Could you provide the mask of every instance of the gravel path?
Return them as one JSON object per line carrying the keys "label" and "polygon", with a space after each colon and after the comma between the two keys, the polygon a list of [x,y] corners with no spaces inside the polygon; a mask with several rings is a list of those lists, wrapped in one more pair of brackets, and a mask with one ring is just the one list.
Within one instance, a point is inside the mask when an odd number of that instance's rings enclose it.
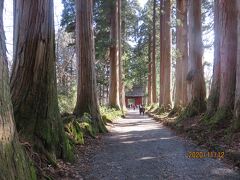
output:
{"label": "gravel path", "polygon": [[140,116],[137,111],[130,111],[128,114],[126,119],[119,120],[111,129],[111,133],[103,138],[104,145],[100,151],[98,150],[94,156],[90,160],[92,165],[90,173],[85,175],[84,179],[95,180],[115,180],[113,179],[126,180],[130,179],[143,180],[167,179],[172,180],[179,179],[188,180],[192,179],[196,180],[201,179],[205,180],[210,179],[220,179],[225,180],[236,179],[240,179],[240,175],[229,167],[229,166],[218,160],[209,158],[197,159],[190,159],[186,156],[189,151],[207,151],[188,142],[182,138],[177,136],[170,130],[159,123],[155,122],[153,119],[146,116]]}

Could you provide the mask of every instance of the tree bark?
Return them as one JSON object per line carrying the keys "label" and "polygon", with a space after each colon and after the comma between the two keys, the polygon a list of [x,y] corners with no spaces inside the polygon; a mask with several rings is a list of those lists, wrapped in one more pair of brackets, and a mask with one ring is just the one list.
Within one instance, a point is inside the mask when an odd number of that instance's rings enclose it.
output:
{"label": "tree bark", "polygon": [[97,130],[101,132],[105,131],[104,125],[100,115],[99,107],[99,103],[97,98],[96,85],[95,61],[95,55],[93,33],[93,0],[80,0],[76,2],[76,41],[78,68],[78,84],[77,103],[74,111],[77,116],[81,116],[85,113],[89,113],[92,118],[92,122]]}
{"label": "tree bark", "polygon": [[159,105],[160,107],[163,106],[164,98],[164,68],[163,53],[162,54],[163,48],[163,42],[164,28],[163,24],[164,20],[164,1],[160,1],[160,90],[159,101]]}
{"label": "tree bark", "polygon": [[177,4],[177,17],[176,42],[177,53],[176,68],[176,83],[175,102],[175,106],[176,108],[180,106],[186,106],[187,104],[187,84],[186,80],[187,72],[187,65],[188,61],[187,57],[188,55],[187,34],[187,0],[177,0],[176,4]]}
{"label": "tree bark", "polygon": [[149,33],[148,46],[148,95],[147,104],[150,105],[153,103],[152,98],[152,66],[151,55],[152,55],[151,48],[152,50],[151,45],[152,47],[151,42],[151,33]]}
{"label": "tree bark", "polygon": [[188,64],[188,60],[189,62],[188,56],[188,52],[189,48],[188,43],[188,18],[187,14],[188,10],[188,1],[190,0],[185,0],[185,8],[183,8],[184,12],[183,10],[184,17],[182,17],[183,19],[183,27],[184,31],[182,35],[184,40],[184,46],[182,50],[180,51],[183,51],[182,62],[183,71],[182,76],[183,81],[182,88],[182,105],[186,107],[188,103],[187,88],[187,82]]}
{"label": "tree bark", "polygon": [[160,103],[160,107],[167,108],[171,108],[171,27],[170,23],[171,9],[171,1],[169,0],[163,0],[165,1],[161,2],[163,7],[161,9],[163,10],[162,14],[161,31],[162,31],[161,35],[161,41],[160,50],[161,54],[160,69],[160,83],[161,81],[160,88],[160,92],[162,96]]}
{"label": "tree bark", "polygon": [[203,70],[202,60],[203,50],[202,40],[201,19],[201,0],[189,0],[190,4],[189,9],[189,69],[190,67],[187,77],[187,79],[191,88],[191,98],[190,105],[189,105],[191,109],[190,116],[200,113],[204,112],[206,108],[205,102],[206,94],[206,90],[204,77]]}
{"label": "tree bark", "polygon": [[119,42],[118,35],[118,7],[118,0],[114,0],[111,5],[111,28],[110,37],[111,41],[110,54],[110,84],[109,101],[109,105],[118,109],[120,109],[120,102],[119,81],[119,55],[118,40]]}
{"label": "tree bark", "polygon": [[165,30],[165,34],[163,38],[164,43],[163,45],[165,48],[164,52],[163,50],[165,56],[164,57],[164,61],[165,69],[164,74],[165,72],[164,81],[164,99],[163,103],[164,107],[171,108],[171,41],[171,19],[171,0],[165,0],[164,3],[164,9],[165,15],[164,13],[165,18],[164,25]]}
{"label": "tree bark", "polygon": [[0,176],[0,180],[11,180],[18,179],[22,180],[27,179],[36,179],[35,172],[33,166],[29,163],[29,159],[26,156],[21,146],[20,145],[15,127],[10,93],[9,80],[7,60],[6,51],[5,39],[5,35],[3,27],[3,9],[4,1],[2,0],[0,2],[0,62],[0,119]]}
{"label": "tree bark", "polygon": [[[237,130],[239,130],[240,126],[240,37],[238,36],[237,59],[237,63],[236,78],[236,82],[235,99],[234,116],[234,128]],[[238,20],[238,34],[240,34],[240,1],[236,1],[236,3],[238,14],[237,16]]]}
{"label": "tree bark", "polygon": [[213,75],[210,93],[208,98],[207,105],[207,114],[210,116],[216,112],[219,103],[220,85],[220,42],[219,21],[219,0],[215,0],[214,3],[214,32],[215,36],[214,43],[214,58],[213,71]]}
{"label": "tree bark", "polygon": [[59,157],[67,158],[69,150],[67,144],[67,140],[64,133],[63,126],[60,116],[58,105],[56,84],[55,53],[54,19],[53,6],[53,1],[51,0],[34,1],[30,0],[14,0],[14,47],[13,58],[14,56],[13,72],[11,78],[11,92],[17,128],[21,136],[34,144],[38,151],[52,154],[54,159],[56,155]]}
{"label": "tree bark", "polygon": [[220,77],[220,82],[221,80],[220,87],[219,108],[228,110],[229,112],[234,106],[235,91],[236,79],[236,70],[237,48],[237,14],[237,10],[235,0],[231,1],[229,1],[219,0],[219,19],[220,25],[219,23],[220,37],[220,70],[221,68]]}
{"label": "tree bark", "polygon": [[156,0],[154,0],[153,3],[153,32],[152,37],[153,35],[152,44],[152,99],[153,103],[156,103],[157,101],[156,83]]}
{"label": "tree bark", "polygon": [[122,17],[121,19],[122,13],[121,14],[122,9],[122,5],[121,0],[118,0],[118,18],[118,39],[119,55],[119,79],[120,95],[120,103],[122,110],[126,110],[125,96],[125,92],[124,75],[123,65],[122,52],[122,35],[121,37],[122,29]]}

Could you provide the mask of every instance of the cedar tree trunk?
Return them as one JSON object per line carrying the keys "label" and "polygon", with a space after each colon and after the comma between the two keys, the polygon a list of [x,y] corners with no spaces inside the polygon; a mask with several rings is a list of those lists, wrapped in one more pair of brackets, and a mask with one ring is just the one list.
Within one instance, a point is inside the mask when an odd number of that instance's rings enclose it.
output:
{"label": "cedar tree trunk", "polygon": [[0,2],[0,50],[0,105],[0,180],[13,180],[17,179],[21,180],[28,179],[36,179],[34,169],[31,165],[22,148],[18,140],[17,133],[15,127],[13,115],[12,105],[10,93],[9,80],[7,58],[6,53],[5,36],[3,26],[3,7],[4,1],[2,0]]}
{"label": "cedar tree trunk", "polygon": [[154,0],[153,3],[153,32],[152,37],[153,35],[152,44],[152,99],[153,103],[156,103],[157,101],[156,83],[156,0]]}
{"label": "cedar tree trunk", "polygon": [[189,9],[189,71],[187,77],[187,79],[191,88],[191,100],[189,106],[190,110],[191,108],[189,116],[196,115],[196,114],[204,112],[206,108],[205,100],[206,96],[206,90],[204,76],[202,61],[203,49],[202,37],[201,20],[201,0],[189,0],[190,4]]}
{"label": "cedar tree trunk", "polygon": [[56,82],[55,55],[54,17],[53,6],[53,0],[43,0],[39,1],[25,0],[14,0],[14,50],[13,54],[14,58],[13,71],[11,78],[11,92],[15,117],[16,121],[17,129],[22,137],[34,144],[38,151],[40,151],[47,155],[52,154],[54,159],[55,155],[66,158],[67,143],[63,128],[63,124],[61,120],[58,106]]}
{"label": "cedar tree trunk", "polygon": [[[234,123],[234,127],[235,129],[239,129],[240,127],[240,37],[238,37],[238,41],[237,58],[237,63],[236,78],[236,82],[235,99],[235,103],[234,116],[235,114],[234,121],[235,119]],[[238,34],[240,34],[240,1],[236,1],[237,5],[236,3],[238,10]]]}
{"label": "cedar tree trunk", "polygon": [[119,74],[119,52],[118,43],[119,39],[118,32],[118,8],[118,0],[113,0],[115,1],[111,2],[111,10],[110,8],[111,14],[111,28],[110,37],[111,41],[110,54],[110,84],[109,101],[109,105],[118,109],[120,109],[120,98]]}
{"label": "cedar tree trunk", "polygon": [[171,1],[169,0],[165,0],[161,2],[161,16],[160,20],[161,26],[160,35],[161,35],[160,39],[161,43],[160,48],[161,55],[160,68],[160,92],[161,96],[160,101],[160,107],[167,108],[167,109],[171,108],[171,27],[170,23],[171,9]]}
{"label": "cedar tree trunk", "polygon": [[118,0],[118,4],[119,8],[118,13],[118,40],[119,56],[119,80],[120,96],[120,103],[122,110],[126,110],[125,96],[125,92],[124,75],[123,65],[122,52],[122,35],[121,37],[122,29],[122,17],[121,19],[122,13],[121,14],[122,8],[122,4],[121,0]]}
{"label": "cedar tree trunk", "polygon": [[150,105],[151,105],[153,101],[152,100],[152,68],[151,53],[151,35],[149,32],[148,45],[148,95],[147,104]]}
{"label": "cedar tree trunk", "polygon": [[219,104],[219,108],[224,109],[228,111],[232,111],[234,104],[235,93],[236,77],[236,71],[237,49],[237,10],[235,0],[229,1],[219,0],[219,20],[220,42],[220,91]]}
{"label": "cedar tree trunk", "polygon": [[81,116],[88,112],[91,116],[96,129],[101,131],[99,132],[105,131],[104,125],[101,118],[99,108],[99,104],[97,98],[96,84],[95,63],[95,54],[93,34],[93,4],[92,0],[77,0],[76,3],[76,49],[78,65],[78,82],[77,101],[75,109],[75,113],[77,116]]}
{"label": "cedar tree trunk", "polygon": [[176,63],[176,83],[175,102],[175,106],[176,108],[180,106],[186,106],[187,104],[187,84],[186,80],[187,72],[187,66],[188,60],[187,58],[188,54],[187,35],[187,0],[177,0],[177,15],[176,44],[177,51],[178,51]]}

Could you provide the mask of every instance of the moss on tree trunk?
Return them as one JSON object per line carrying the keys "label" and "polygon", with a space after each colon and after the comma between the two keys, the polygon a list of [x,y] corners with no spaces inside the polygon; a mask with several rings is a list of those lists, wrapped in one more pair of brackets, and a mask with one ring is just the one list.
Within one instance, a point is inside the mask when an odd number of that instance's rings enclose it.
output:
{"label": "moss on tree trunk", "polygon": [[[230,124],[232,116],[233,118],[234,103],[236,96],[235,97],[236,81],[236,76],[237,48],[237,10],[236,1],[230,1],[226,2],[221,0],[222,1],[217,1],[218,5],[218,20],[217,18],[219,36],[217,36],[219,42],[219,47],[220,51],[217,57],[219,56],[220,66],[216,71],[220,71],[219,74],[219,83],[215,85],[213,90],[216,91],[210,97],[209,102],[214,103],[218,103],[217,105],[213,104],[215,110],[217,106],[216,113],[211,117],[209,123],[216,124],[220,123],[224,125],[226,123]],[[216,84],[217,79],[212,82]],[[215,69],[217,67],[215,63]]]}
{"label": "moss on tree trunk", "polygon": [[0,143],[0,170],[0,179],[3,180],[13,180],[17,179],[22,180],[29,179],[33,180],[37,179],[34,166],[26,155],[19,143],[16,137],[14,137],[11,142]]}
{"label": "moss on tree trunk", "polygon": [[3,28],[3,7],[4,1],[0,1],[0,49],[0,103],[0,180],[13,180],[17,179],[21,180],[30,179],[36,179],[36,176],[34,168],[30,161],[27,157],[20,144],[16,133],[14,121],[13,116],[12,106],[10,94],[9,81],[8,68],[7,61],[5,40],[5,36]]}
{"label": "moss on tree trunk", "polygon": [[13,72],[11,78],[11,92],[17,128],[21,137],[33,143],[35,148],[39,151],[44,153],[53,160],[57,157],[69,159],[71,154],[67,138],[65,136],[58,106],[56,83],[55,56],[54,16],[53,11],[53,0],[43,0],[34,2],[30,0],[15,0],[14,7],[14,56]]}

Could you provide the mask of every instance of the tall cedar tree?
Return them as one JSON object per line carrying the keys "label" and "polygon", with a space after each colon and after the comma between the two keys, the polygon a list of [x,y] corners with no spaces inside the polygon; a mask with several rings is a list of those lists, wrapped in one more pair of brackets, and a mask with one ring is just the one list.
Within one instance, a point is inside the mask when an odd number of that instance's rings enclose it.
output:
{"label": "tall cedar tree", "polygon": [[207,105],[207,115],[210,116],[216,112],[219,102],[220,84],[220,41],[219,22],[219,0],[215,0],[214,3],[214,32],[215,36],[214,43],[214,60],[213,71],[213,75],[210,93],[208,98]]}
{"label": "tall cedar tree", "polygon": [[152,42],[152,60],[151,58],[152,66],[152,99],[153,103],[156,103],[157,101],[156,83],[156,0],[154,0],[153,3],[153,30],[152,37],[153,35]]}
{"label": "tall cedar tree", "polygon": [[187,83],[186,79],[187,73],[188,59],[188,47],[187,40],[188,42],[187,35],[187,0],[177,0],[176,2],[177,14],[177,18],[176,16],[177,21],[176,36],[176,46],[177,50],[176,69],[176,82],[175,103],[175,108],[177,108],[180,106],[186,106],[187,104]]}
{"label": "tall cedar tree", "polygon": [[118,12],[118,42],[119,54],[118,58],[119,62],[119,80],[120,96],[120,103],[121,107],[123,110],[126,109],[125,96],[125,92],[124,75],[123,63],[122,54],[122,35],[121,37],[122,31],[122,17],[121,19],[122,13],[122,0],[117,0],[118,2],[119,9]]}
{"label": "tall cedar tree", "polygon": [[160,87],[159,102],[159,106],[161,107],[163,103],[164,95],[164,86],[163,88],[164,82],[164,64],[162,58],[163,60],[163,52],[162,54],[163,46],[163,42],[162,38],[164,34],[163,22],[164,20],[164,13],[163,9],[164,5],[164,1],[162,1],[164,0],[160,1]]}
{"label": "tall cedar tree", "polygon": [[0,163],[0,180],[11,180],[18,179],[22,180],[27,179],[36,179],[34,170],[31,166],[28,159],[27,159],[23,150],[18,141],[18,138],[14,122],[12,105],[10,93],[9,80],[8,68],[6,52],[5,36],[3,26],[3,11],[4,1],[2,0],[0,2],[0,33],[1,31],[0,38],[0,88],[1,86],[0,93]]}
{"label": "tall cedar tree", "polygon": [[201,18],[201,0],[189,0],[189,69],[188,73],[187,78],[189,84],[190,96],[190,101],[189,108],[187,108],[189,114],[187,115],[191,116],[205,111],[206,107],[205,101],[206,95],[206,91],[202,61],[203,51],[202,35]]}
{"label": "tall cedar tree", "polygon": [[95,61],[95,52],[93,34],[93,0],[77,0],[76,3],[76,50],[78,66],[78,82],[77,101],[75,109],[75,114],[78,116],[82,116],[85,112],[90,114],[93,120],[93,124],[95,125],[96,129],[101,132],[105,131],[104,125],[100,115],[99,107],[96,89]]}
{"label": "tall cedar tree", "polygon": [[169,0],[163,0],[165,1],[161,1],[161,16],[160,21],[161,26],[160,33],[161,37],[160,38],[160,51],[161,55],[160,64],[160,102],[160,107],[166,108],[170,108],[171,106],[171,27],[170,23],[171,9],[171,1]]}
{"label": "tall cedar tree", "polygon": [[218,110],[215,114],[214,118],[216,122],[220,122],[224,123],[224,120],[227,124],[232,115],[232,111],[234,107],[236,80],[237,45],[237,16],[237,8],[235,0],[229,1],[219,0],[219,19],[220,53],[220,90]]}
{"label": "tall cedar tree", "polygon": [[111,10],[110,22],[111,20],[111,27],[110,38],[111,42],[110,51],[110,86],[109,101],[109,105],[118,109],[120,109],[120,94],[119,89],[120,91],[119,80],[120,79],[119,76],[120,76],[119,71],[119,47],[118,49],[119,42],[118,44],[119,39],[118,30],[119,32],[118,19],[118,13],[119,9],[118,0],[113,0],[115,1],[109,3],[111,3],[110,12]]}
{"label": "tall cedar tree", "polygon": [[23,138],[33,143],[37,149],[45,154],[49,157],[49,153],[54,157],[56,156],[66,158],[67,144],[67,140],[65,136],[58,106],[56,83],[55,56],[54,19],[53,4],[53,0],[43,0],[39,1],[25,0],[14,0],[14,50],[13,55],[14,59],[13,70],[11,78],[11,92],[17,128]]}
{"label": "tall cedar tree", "polygon": [[151,37],[151,33],[149,33],[148,42],[148,97],[147,101],[148,105],[151,105],[153,103],[152,96],[152,63],[151,59],[152,51],[151,53],[152,47],[150,46],[152,46],[151,42],[152,38]]}
{"label": "tall cedar tree", "polygon": [[[238,35],[238,41],[237,58],[237,63],[236,78],[236,82],[235,99],[235,103],[234,116],[235,114],[234,121],[234,127],[235,129],[239,129],[240,127],[240,38]],[[238,34],[240,34],[240,1],[236,1],[237,4],[236,5],[238,9],[238,16],[237,14],[238,20]]]}

